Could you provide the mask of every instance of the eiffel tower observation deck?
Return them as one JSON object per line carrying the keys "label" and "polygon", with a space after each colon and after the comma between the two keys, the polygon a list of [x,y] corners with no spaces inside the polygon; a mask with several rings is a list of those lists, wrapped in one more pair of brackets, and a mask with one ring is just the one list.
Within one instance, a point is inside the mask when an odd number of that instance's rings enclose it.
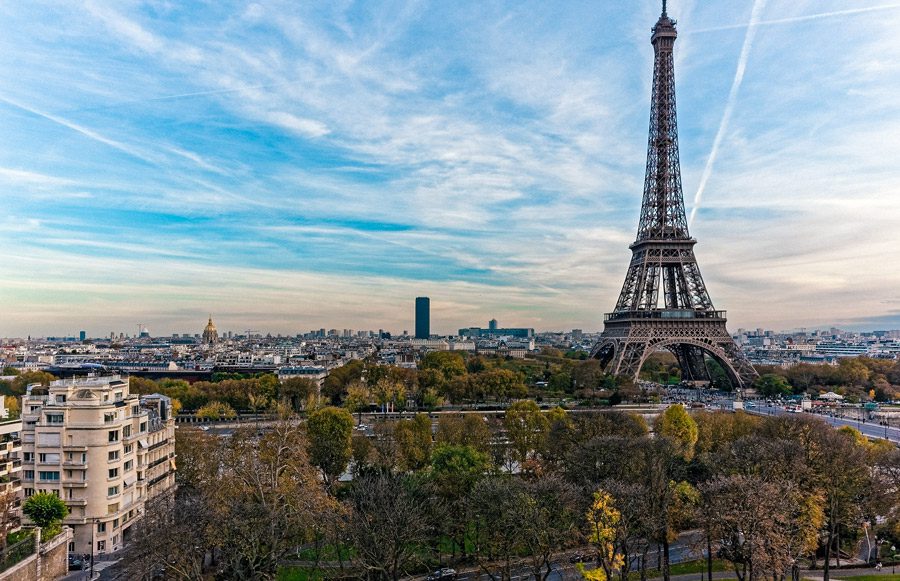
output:
{"label": "eiffel tower observation deck", "polygon": [[735,388],[746,387],[757,376],[755,371],[726,330],[726,312],[715,309],[701,275],[693,250],[696,240],[689,235],[681,183],[677,123],[673,50],[677,35],[676,22],[669,17],[663,0],[661,16],[652,30],[651,40],[655,56],[647,160],[640,219],[635,242],[630,246],[632,257],[619,298],[613,311],[605,315],[603,334],[591,353],[610,373],[637,378],[643,364],[653,352],[664,349],[671,351],[679,361],[684,379],[694,381],[710,380],[709,358],[715,360],[724,370]]}

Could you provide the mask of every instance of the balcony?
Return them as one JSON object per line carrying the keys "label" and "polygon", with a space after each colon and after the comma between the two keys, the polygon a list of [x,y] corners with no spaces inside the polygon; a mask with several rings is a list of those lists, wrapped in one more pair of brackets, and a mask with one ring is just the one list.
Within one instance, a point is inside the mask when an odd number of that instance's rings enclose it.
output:
{"label": "balcony", "polygon": [[77,499],[72,498],[68,499],[63,499],[66,504],[70,506],[86,506],[88,500],[84,499]]}
{"label": "balcony", "polygon": [[64,481],[61,485],[65,488],[86,488],[88,484],[86,481]]}
{"label": "balcony", "polygon": [[62,445],[62,449],[67,452],[87,452],[89,448],[85,445],[81,445],[65,444]]}
{"label": "balcony", "polygon": [[88,463],[86,461],[84,462],[72,460],[64,460],[62,464],[64,468],[85,469],[88,467]]}

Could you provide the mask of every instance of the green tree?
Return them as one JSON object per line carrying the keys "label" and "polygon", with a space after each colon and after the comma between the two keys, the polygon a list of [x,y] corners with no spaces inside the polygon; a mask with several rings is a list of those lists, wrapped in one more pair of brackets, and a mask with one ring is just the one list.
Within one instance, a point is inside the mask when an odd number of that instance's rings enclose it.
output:
{"label": "green tree", "polygon": [[427,414],[419,413],[410,420],[402,420],[397,423],[394,429],[394,438],[396,442],[401,466],[404,470],[413,471],[421,470],[429,464],[431,455],[432,439],[431,420]]}
{"label": "green tree", "polygon": [[332,489],[336,481],[346,468],[352,455],[352,441],[353,419],[349,412],[345,409],[333,407],[325,407],[310,413],[307,424],[309,462],[319,468],[328,487]]}
{"label": "green tree", "polygon": [[754,380],[753,387],[761,394],[768,397],[772,397],[785,395],[789,395],[792,391],[790,386],[787,381],[783,376],[771,373],[767,373],[762,375]]}
{"label": "green tree", "polygon": [[495,399],[501,401],[524,397],[527,395],[527,390],[524,384],[522,375],[513,371],[506,369],[492,369],[480,372],[471,377],[470,380],[474,385],[475,391],[491,396]]}
{"label": "green tree", "polygon": [[489,454],[492,434],[485,417],[477,414],[462,414],[452,415],[444,414],[439,417],[436,438],[436,443],[463,446],[469,446],[482,453]]}
{"label": "green tree", "polygon": [[49,373],[41,371],[32,371],[19,374],[11,383],[12,395],[24,395],[28,384],[38,383],[45,387],[52,381],[56,380],[57,377]]}
{"label": "green tree", "polygon": [[60,523],[68,514],[68,509],[64,501],[54,494],[50,493],[38,493],[29,497],[23,505],[23,512],[34,524],[42,529],[42,536],[46,539],[51,538],[61,531]]}
{"label": "green tree", "polygon": [[687,461],[693,458],[695,445],[698,439],[698,429],[697,424],[682,405],[672,405],[656,419],[655,428],[657,435],[671,441],[676,451]]}

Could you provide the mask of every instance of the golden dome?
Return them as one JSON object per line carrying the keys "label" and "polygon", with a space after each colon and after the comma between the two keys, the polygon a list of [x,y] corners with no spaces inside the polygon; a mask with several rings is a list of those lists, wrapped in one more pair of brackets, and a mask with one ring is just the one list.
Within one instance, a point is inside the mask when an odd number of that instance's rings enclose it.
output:
{"label": "golden dome", "polygon": [[218,340],[218,335],[216,327],[213,322],[210,314],[208,322],[203,332],[202,337],[202,342],[207,344],[214,343]]}

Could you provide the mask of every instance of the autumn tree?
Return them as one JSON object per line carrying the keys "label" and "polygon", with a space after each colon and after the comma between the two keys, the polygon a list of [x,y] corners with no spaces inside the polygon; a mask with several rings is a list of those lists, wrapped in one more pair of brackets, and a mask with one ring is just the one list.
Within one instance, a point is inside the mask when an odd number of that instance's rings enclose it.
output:
{"label": "autumn tree", "polygon": [[[610,579],[623,567],[626,556],[618,552],[616,543],[618,536],[619,524],[621,520],[621,512],[615,507],[613,498],[607,491],[599,490],[594,493],[592,502],[585,515],[587,526],[587,539],[595,551],[597,560],[605,575],[604,579]],[[581,569],[586,578],[591,580],[597,577]]]}
{"label": "autumn tree", "polygon": [[490,451],[492,435],[485,417],[477,414],[458,414],[452,415],[444,414],[439,417],[435,439],[437,443],[461,446],[468,446],[485,454]]}
{"label": "autumn tree", "polygon": [[279,397],[287,401],[291,407],[293,411],[298,412],[304,409],[307,401],[318,394],[319,388],[317,382],[309,378],[301,377],[293,377],[283,381],[279,387]]}
{"label": "autumn tree", "polygon": [[655,430],[657,435],[671,442],[675,450],[688,462],[694,456],[694,447],[698,438],[698,430],[696,422],[690,416],[682,405],[671,405],[656,419]]}

